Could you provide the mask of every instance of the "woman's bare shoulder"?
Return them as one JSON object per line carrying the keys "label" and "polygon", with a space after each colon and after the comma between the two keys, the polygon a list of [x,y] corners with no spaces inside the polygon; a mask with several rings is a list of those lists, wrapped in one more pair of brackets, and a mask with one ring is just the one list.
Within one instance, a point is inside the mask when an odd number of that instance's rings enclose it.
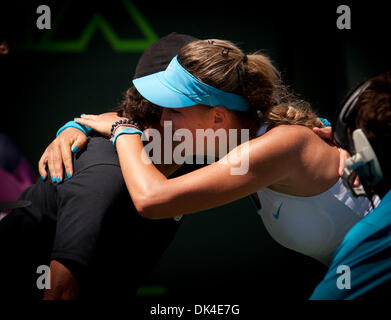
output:
{"label": "woman's bare shoulder", "polygon": [[275,127],[274,127],[266,132],[267,133],[274,133],[290,135],[291,134],[303,135],[307,135],[313,132],[311,128],[301,125],[279,125]]}
{"label": "woman's bare shoulder", "polygon": [[269,140],[274,142],[274,143],[286,145],[288,144],[297,147],[305,143],[316,135],[310,128],[304,126],[298,125],[279,125],[269,130],[263,135],[256,139],[263,140]]}
{"label": "woman's bare shoulder", "polygon": [[253,150],[261,152],[261,150],[267,150],[268,154],[274,154],[280,156],[301,159],[300,154],[316,152],[317,153],[328,152],[332,152],[333,147],[315,133],[314,133],[312,129],[301,125],[280,125],[271,129],[261,136],[255,139],[253,143]]}
{"label": "woman's bare shoulder", "polygon": [[255,164],[260,163],[263,165],[265,160],[267,159],[276,163],[282,164],[286,162],[291,165],[296,162],[300,162],[300,154],[308,144],[307,142],[312,134],[312,130],[303,126],[291,125],[280,125],[269,130],[261,136],[252,140],[250,143],[250,152]]}
{"label": "woman's bare shoulder", "polygon": [[[317,194],[325,190],[335,183],[338,178],[339,153],[337,148],[328,144],[308,127],[297,125],[280,125],[267,132],[274,141],[275,153],[281,148],[281,158],[288,161],[290,167],[289,174],[286,178],[282,180],[284,188],[278,191],[296,195],[305,195],[305,196]],[[316,177],[316,183],[314,183],[314,177]],[[321,172],[318,168],[322,168]]]}

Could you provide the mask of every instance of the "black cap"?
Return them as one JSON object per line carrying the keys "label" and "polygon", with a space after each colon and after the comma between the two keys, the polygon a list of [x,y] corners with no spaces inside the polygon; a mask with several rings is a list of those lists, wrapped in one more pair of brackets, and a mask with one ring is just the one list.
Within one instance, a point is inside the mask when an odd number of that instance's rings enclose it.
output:
{"label": "black cap", "polygon": [[192,36],[173,32],[157,41],[144,51],[137,64],[135,73],[134,78],[138,78],[158,72],[165,70],[170,62],[174,56],[178,54],[179,50],[186,45],[191,42],[200,40]]}

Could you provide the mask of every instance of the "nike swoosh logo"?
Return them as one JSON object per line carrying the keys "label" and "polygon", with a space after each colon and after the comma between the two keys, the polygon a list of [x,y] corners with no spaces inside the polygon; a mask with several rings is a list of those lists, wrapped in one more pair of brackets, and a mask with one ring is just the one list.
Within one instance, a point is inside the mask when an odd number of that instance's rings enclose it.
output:
{"label": "nike swoosh logo", "polygon": [[279,219],[280,210],[283,203],[283,201],[278,208],[276,213],[272,215],[274,216],[273,217],[277,220]]}

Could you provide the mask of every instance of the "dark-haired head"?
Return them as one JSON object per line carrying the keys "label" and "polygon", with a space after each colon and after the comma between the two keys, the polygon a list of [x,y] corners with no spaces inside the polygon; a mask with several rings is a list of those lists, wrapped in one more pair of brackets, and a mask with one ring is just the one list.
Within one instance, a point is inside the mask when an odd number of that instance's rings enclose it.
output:
{"label": "dark-haired head", "polygon": [[383,172],[383,179],[376,188],[377,193],[383,195],[391,189],[391,101],[391,72],[387,72],[369,79],[369,85],[359,97],[355,106],[355,116],[354,127],[348,129],[352,132],[358,128],[362,128],[376,154]]}
{"label": "dark-haired head", "polygon": [[[199,39],[192,36],[173,32],[168,35],[161,38],[144,51],[139,60],[135,71],[134,78],[142,77],[154,73],[162,71],[166,68],[173,57],[178,54],[179,50],[184,46]],[[135,121],[144,127],[150,127],[159,125],[162,109],[156,106],[141,96],[135,87],[131,86],[124,94],[123,99],[116,110],[119,116],[126,117]]]}

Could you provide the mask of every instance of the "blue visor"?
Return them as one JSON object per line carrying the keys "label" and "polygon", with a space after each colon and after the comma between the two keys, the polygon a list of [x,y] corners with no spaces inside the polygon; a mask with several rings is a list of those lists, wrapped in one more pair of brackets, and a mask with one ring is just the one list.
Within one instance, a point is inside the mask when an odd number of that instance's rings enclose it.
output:
{"label": "blue visor", "polygon": [[244,98],[238,95],[220,90],[200,81],[180,65],[176,55],[171,61],[166,70],[132,80],[134,85],[138,91],[144,98],[157,105],[168,108],[180,108],[187,107],[199,104],[215,107],[220,106],[233,110],[244,111],[248,110],[249,104]]}

